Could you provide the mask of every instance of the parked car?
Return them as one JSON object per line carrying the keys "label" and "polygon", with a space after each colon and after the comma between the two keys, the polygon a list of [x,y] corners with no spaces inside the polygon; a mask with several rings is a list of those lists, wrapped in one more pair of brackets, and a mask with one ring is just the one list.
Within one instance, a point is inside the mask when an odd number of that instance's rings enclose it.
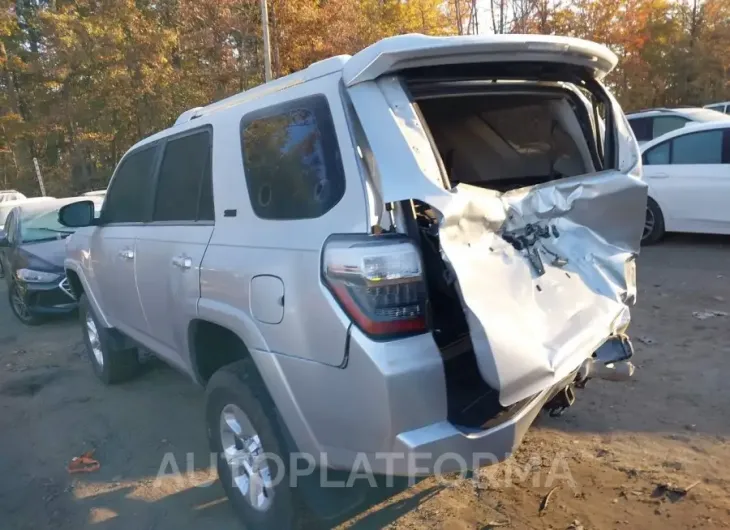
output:
{"label": "parked car", "polygon": [[82,194],[82,196],[91,197],[101,197],[103,198],[106,194],[106,190],[96,190],[94,191],[86,192]]}
{"label": "parked car", "polygon": [[[65,226],[79,228],[68,243],[65,265],[72,291],[78,299],[87,354],[96,375],[106,384],[127,380],[139,371],[138,345],[150,350],[207,388],[206,428],[222,482],[233,507],[251,529],[292,529],[304,504],[321,516],[325,505],[341,509],[343,489],[313,487],[291,487],[292,467],[257,461],[261,454],[307,454],[322,469],[350,470],[365,458],[374,474],[409,475],[459,470],[459,459],[439,457],[450,452],[477,468],[475,453],[507,458],[543,407],[557,415],[574,401],[573,388],[594,376],[620,380],[631,375],[631,348],[625,333],[636,292],[634,256],[638,253],[646,201],[638,147],[619,105],[600,81],[618,61],[603,45],[564,37],[502,35],[442,38],[408,35],[384,39],[351,57],[339,56],[214,104],[182,113],[174,126],[139,142],[124,155],[113,175],[99,220],[93,219],[93,204],[82,201],[63,207],[58,217]],[[593,122],[599,110],[600,105],[605,125]]]}
{"label": "parked car", "polygon": [[651,109],[630,114],[626,116],[640,145],[652,140],[679,128],[696,123],[704,123],[718,121],[725,121],[730,122],[730,117],[720,112],[705,108],[686,107],[673,109],[665,108]]}
{"label": "parked car", "polygon": [[25,195],[15,190],[0,190],[0,204],[5,202],[25,199],[26,197]]}
{"label": "parked car", "polygon": [[721,102],[705,105],[704,108],[705,108],[726,114],[730,114],[730,102]]}
{"label": "parked car", "polygon": [[649,197],[647,205],[646,219],[642,242],[647,245],[659,241],[666,232],[682,232],[730,234],[730,209],[727,204],[730,193],[730,121],[691,125],[672,132],[642,146],[644,177],[649,186]]}
{"label": "parked car", "polygon": [[[4,228],[6,219],[10,213],[15,207],[26,203],[42,201],[53,200],[53,197],[40,197],[36,198],[27,198],[15,200],[0,201],[0,240],[4,235]],[[2,262],[0,258],[0,279],[4,277],[4,270]]]}
{"label": "parked car", "polygon": [[10,307],[17,318],[23,323],[29,325],[36,325],[42,322],[45,316],[70,312],[77,307],[76,297],[71,291],[64,271],[65,243],[64,239],[75,231],[59,224],[58,217],[59,208],[79,199],[57,199],[59,200],[25,201],[12,209],[5,221],[3,233],[0,237],[0,259],[6,277]]}

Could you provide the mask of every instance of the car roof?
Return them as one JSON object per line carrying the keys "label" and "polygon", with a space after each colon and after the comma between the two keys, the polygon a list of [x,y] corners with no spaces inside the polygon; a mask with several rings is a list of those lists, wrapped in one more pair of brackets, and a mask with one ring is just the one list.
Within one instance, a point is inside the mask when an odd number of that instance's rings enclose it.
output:
{"label": "car roof", "polygon": [[59,209],[63,206],[74,202],[87,201],[97,202],[100,198],[98,197],[67,197],[63,198],[56,198],[45,201],[32,201],[21,204],[17,207],[23,212],[52,211],[55,209]]}
{"label": "car roof", "polygon": [[17,206],[20,206],[27,203],[33,203],[49,201],[56,199],[53,197],[32,197],[30,198],[20,199],[8,201],[0,202],[0,208],[5,209],[11,209]]}
{"label": "car roof", "polygon": [[340,55],[317,62],[302,70],[263,84],[204,107],[197,107],[183,112],[172,127],[157,133],[136,143],[131,150],[164,138],[173,133],[197,126],[196,119],[285,89],[342,70],[344,83],[349,86],[374,79],[389,72],[434,64],[454,64],[462,62],[515,61],[531,61],[562,62],[584,66],[593,70],[597,80],[604,77],[617,65],[618,57],[606,47],[591,41],[569,37],[542,35],[519,35],[511,34],[433,37],[419,34],[406,34],[383,39],[369,46],[352,56]]}
{"label": "car roof", "polygon": [[641,149],[642,153],[648,149],[660,143],[662,143],[672,138],[695,132],[715,130],[716,129],[730,129],[730,121],[726,122],[718,121],[720,122],[706,122],[692,123],[669,132],[641,145]]}
{"label": "car roof", "polygon": [[730,121],[730,116],[714,110],[703,107],[682,107],[678,108],[664,108],[648,109],[627,114],[627,120],[635,119],[647,117],[674,115],[685,117],[693,121],[709,122],[710,121]]}

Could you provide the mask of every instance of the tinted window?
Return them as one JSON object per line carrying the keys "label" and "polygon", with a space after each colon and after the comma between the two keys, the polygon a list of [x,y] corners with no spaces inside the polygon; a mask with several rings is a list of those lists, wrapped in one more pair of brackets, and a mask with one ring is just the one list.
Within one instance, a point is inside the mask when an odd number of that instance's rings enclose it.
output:
{"label": "tinted window", "polygon": [[145,222],[152,188],[152,168],[155,158],[156,148],[152,146],[130,154],[125,157],[116,171],[110,186],[104,205],[103,219],[105,223],[138,222]]}
{"label": "tinted window", "polygon": [[675,116],[657,116],[653,118],[653,126],[652,137],[655,138],[682,127],[689,121],[683,117]]}
{"label": "tinted window", "polygon": [[211,183],[210,132],[205,130],[168,141],[165,146],[159,173],[153,218],[154,221],[194,221],[199,219],[198,213],[201,195],[201,188],[207,188],[204,194],[207,197],[203,219],[212,221],[212,195],[209,190]]}
{"label": "tinted window", "polygon": [[634,118],[629,120],[628,120],[631,127],[638,141],[647,141],[652,139],[652,118]]}
{"label": "tinted window", "polygon": [[23,243],[29,243],[55,240],[73,233],[73,229],[61,225],[58,218],[59,214],[58,208],[53,207],[51,208],[29,209],[23,211],[20,221],[20,241]]}
{"label": "tinted window", "polygon": [[670,158],[670,142],[666,142],[649,149],[644,155],[644,163],[648,165],[654,165],[669,164]]}
{"label": "tinted window", "polygon": [[723,132],[720,130],[712,130],[714,131],[701,132],[679,136],[673,140],[672,155],[672,164],[722,164]]}
{"label": "tinted window", "polygon": [[258,217],[269,219],[302,219],[319,217],[329,210],[344,196],[345,178],[329,106],[324,96],[313,96],[247,115],[242,120],[241,136],[245,174],[252,208]]}

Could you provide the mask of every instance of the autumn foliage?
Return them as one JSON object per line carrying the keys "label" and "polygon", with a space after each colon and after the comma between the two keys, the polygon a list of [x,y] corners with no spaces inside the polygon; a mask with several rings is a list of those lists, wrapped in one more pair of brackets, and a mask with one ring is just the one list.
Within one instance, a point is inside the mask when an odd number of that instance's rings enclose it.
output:
{"label": "autumn foliage", "polygon": [[[136,141],[171,124],[181,112],[254,86],[263,81],[263,56],[259,0],[0,0],[0,188],[15,188],[33,195],[38,193],[32,158],[37,158],[50,195],[63,196],[105,186],[118,159]],[[620,66],[607,81],[627,110],[660,105],[702,104],[730,98],[728,75],[730,64],[730,0],[363,0],[269,0],[273,71],[278,76],[300,69],[319,59],[339,54],[352,54],[384,36],[414,32],[436,35],[502,32],[562,34],[583,37],[606,44],[620,56]]]}

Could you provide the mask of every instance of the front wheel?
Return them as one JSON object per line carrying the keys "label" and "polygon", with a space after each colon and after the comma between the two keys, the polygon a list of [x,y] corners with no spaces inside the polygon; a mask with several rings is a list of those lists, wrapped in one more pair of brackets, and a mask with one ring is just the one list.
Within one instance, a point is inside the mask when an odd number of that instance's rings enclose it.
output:
{"label": "front wheel", "polygon": [[661,210],[658,204],[652,199],[648,197],[646,212],[645,223],[641,241],[642,245],[650,245],[659,241],[664,235],[665,231],[664,218]]}
{"label": "front wheel", "polygon": [[42,318],[31,311],[29,307],[26,299],[19,286],[14,282],[10,285],[9,294],[9,300],[11,308],[15,316],[25,325],[34,326],[41,324],[44,320]]}
{"label": "front wheel", "polygon": [[[212,376],[207,386],[206,420],[211,451],[217,455],[217,468],[219,477],[234,510],[248,528],[264,530],[289,530],[301,527],[303,518],[288,479],[286,443],[279,424],[275,407],[251,360],[247,359],[224,367]],[[265,459],[261,455],[274,456]]]}
{"label": "front wheel", "polygon": [[101,326],[96,317],[86,295],[82,294],[79,300],[79,313],[86,353],[92,365],[95,375],[103,382],[108,385],[118,383],[130,379],[139,372],[140,365],[137,348],[120,348],[111,335],[112,331]]}

